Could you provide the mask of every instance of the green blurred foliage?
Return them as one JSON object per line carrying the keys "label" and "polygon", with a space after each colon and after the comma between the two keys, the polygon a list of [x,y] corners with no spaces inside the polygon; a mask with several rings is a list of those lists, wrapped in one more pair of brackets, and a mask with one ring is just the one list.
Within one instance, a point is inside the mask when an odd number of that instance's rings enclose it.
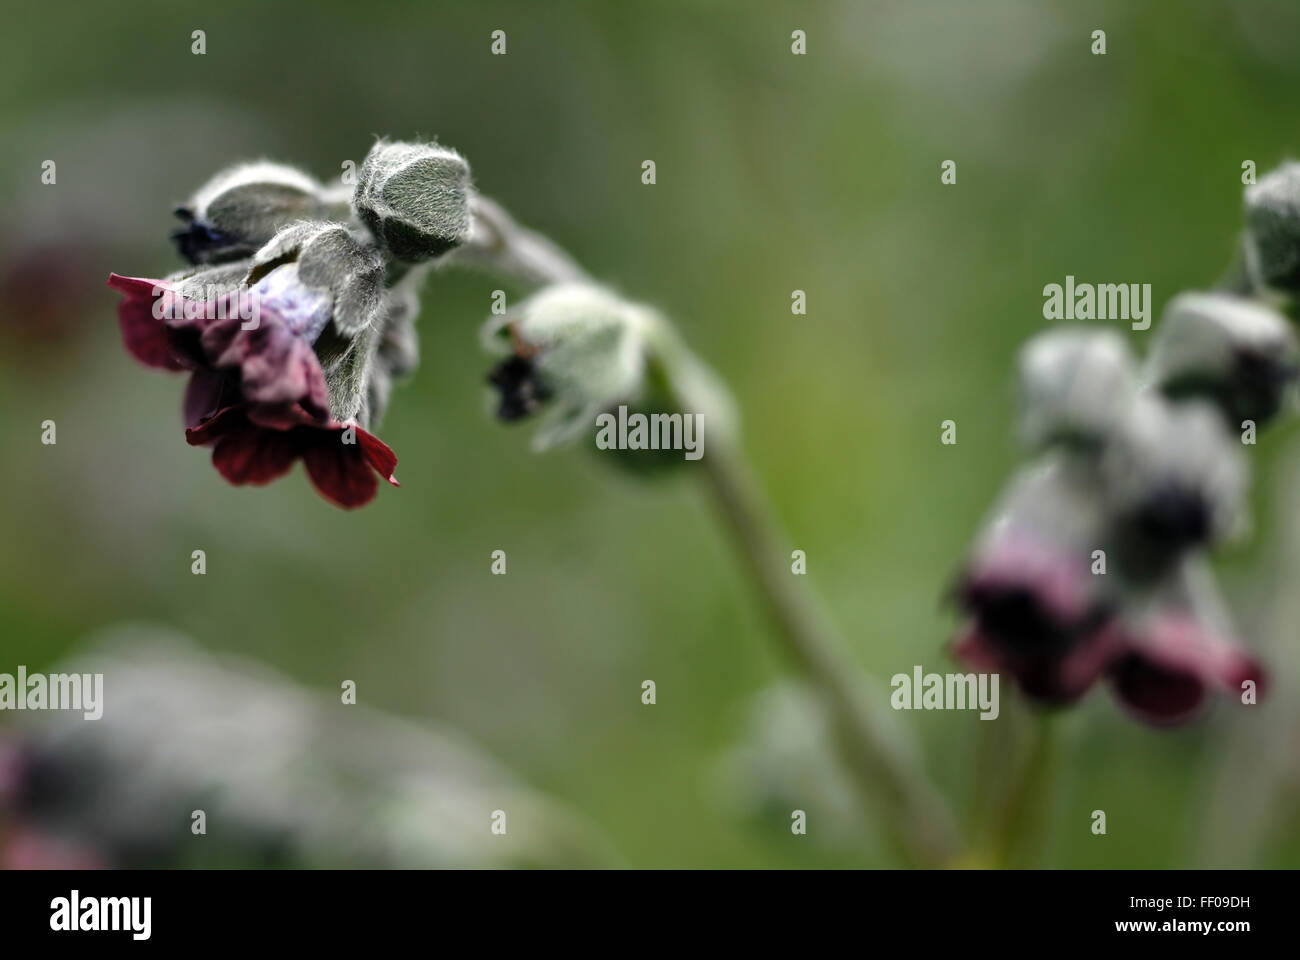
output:
{"label": "green blurred foliage", "polygon": [[[79,198],[54,241],[92,282],[71,301],[76,320],[44,340],[4,331],[0,392],[7,428],[0,433],[0,628],[4,663],[51,664],[89,630],[122,618],[162,620],[214,649],[253,654],[309,684],[332,689],[349,677],[372,706],[460,726],[528,779],[594,819],[633,866],[885,866],[880,853],[801,842],[781,819],[751,823],[716,806],[709,784],[717,757],[739,736],[744,703],[786,670],[704,496],[685,476],[646,484],[577,451],[534,457],[526,433],[491,422],[476,331],[498,280],[452,271],[429,279],[420,320],[423,367],[395,396],[380,434],[398,452],[401,487],[351,515],[319,500],[300,471],[263,490],[228,488],[179,428],[180,380],[138,368],[119,345],[107,272],[158,276],[179,266],[167,242],[172,204],[227,162],[266,154],[332,178],[378,136],[435,136],[469,157],[478,186],[569,249],[598,277],[664,309],[737,394],[750,453],[779,514],[863,667],[884,679],[917,663],[940,670],[954,618],[940,598],[978,522],[1012,465],[1010,373],[1018,343],[1043,328],[1041,286],[1064,278],[1152,283],[1157,303],[1219,277],[1238,233],[1242,160],[1263,170],[1294,151],[1300,12],[1292,2],[1134,2],[544,3],[244,3],[192,6],[160,1],[9,9],[0,45],[2,156],[9,260],[63,196]],[[1164,866],[1192,863],[1226,710],[1177,733],[1152,733],[1122,719],[1099,689],[1074,718],[1044,863],[1056,866]],[[903,714],[926,743],[929,766],[959,811],[965,811],[979,724],[974,714]],[[1257,542],[1227,558],[1230,577],[1257,579],[1270,530],[1269,483],[1257,482]],[[1300,842],[1294,817],[1262,863],[1294,862]],[[1256,457],[1261,480],[1294,429],[1266,434]],[[1110,837],[1091,837],[1088,813],[1108,810]],[[958,420],[958,446],[938,444],[940,420]],[[492,550],[508,551],[508,576],[488,575]],[[808,316],[790,316],[792,289],[808,291]],[[808,31],[808,56],[790,55],[792,29]],[[57,421],[58,446],[39,445],[39,423]],[[58,161],[58,185],[39,184],[40,162]],[[508,55],[489,55],[492,30],[508,32]],[[190,575],[190,552],[207,550],[207,576]],[[1089,34],[1107,30],[1108,55],[1091,56]],[[939,185],[944,159],[958,161],[957,186]],[[657,681],[658,705],[641,705],[640,683]],[[642,160],[657,161],[657,185],[640,184]],[[206,30],[207,55],[191,54],[191,30]]]}

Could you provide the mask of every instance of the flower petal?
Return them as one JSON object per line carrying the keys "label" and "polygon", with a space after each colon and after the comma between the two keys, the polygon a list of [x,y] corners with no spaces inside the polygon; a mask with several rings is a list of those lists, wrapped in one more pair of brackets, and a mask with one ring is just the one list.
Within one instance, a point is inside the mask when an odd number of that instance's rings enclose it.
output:
{"label": "flower petal", "polygon": [[361,455],[356,446],[342,443],[342,432],[321,432],[322,440],[310,443],[302,452],[303,460],[312,482],[325,498],[344,508],[352,508],[364,505],[374,498],[378,488],[378,481],[366,458]]}
{"label": "flower petal", "polygon": [[295,402],[285,404],[247,404],[245,410],[249,421],[259,426],[274,430],[287,431],[304,426],[310,426],[325,430],[342,430],[342,425],[334,423],[320,423],[312,414]]}
{"label": "flower petal", "polygon": [[364,458],[379,475],[393,486],[400,486],[394,475],[397,458],[393,450],[378,438],[361,428],[356,426],[357,437]]}
{"label": "flower petal", "polygon": [[108,285],[122,293],[123,297],[118,306],[119,324],[125,346],[136,359],[149,366],[174,371],[185,369],[186,365],[177,358],[165,323],[162,318],[154,316],[155,289],[169,289],[163,281],[144,278],[123,277],[114,273],[109,276]]}
{"label": "flower petal", "polygon": [[201,344],[211,363],[217,368],[238,368],[243,393],[248,400],[260,403],[300,403],[322,421],[329,418],[328,395],[323,372],[310,343],[288,329],[276,315],[264,308],[257,329],[242,330],[243,322],[238,317],[211,322],[202,333]]}
{"label": "flower petal", "polygon": [[253,428],[229,433],[218,441],[213,453],[213,464],[226,480],[235,485],[263,485],[287,473],[296,459],[299,451],[295,438],[291,434],[270,430]]}
{"label": "flower petal", "polygon": [[1113,667],[1111,674],[1114,690],[1121,703],[1139,718],[1155,725],[1172,725],[1188,720],[1196,713],[1213,687],[1239,694],[1244,681],[1252,681],[1262,696],[1267,678],[1258,662],[1233,644],[1213,634],[1189,615],[1177,613],[1159,616],[1143,630],[1131,632],[1127,638],[1129,653]]}
{"label": "flower petal", "polygon": [[249,423],[244,403],[222,408],[213,415],[193,427],[186,429],[186,441],[193,446],[202,446],[213,442],[227,435],[247,428]]}
{"label": "flower petal", "polygon": [[187,429],[198,427],[202,422],[211,418],[224,407],[231,405],[229,397],[233,390],[229,375],[219,371],[203,370],[196,370],[192,375],[187,385],[183,407],[185,425]]}

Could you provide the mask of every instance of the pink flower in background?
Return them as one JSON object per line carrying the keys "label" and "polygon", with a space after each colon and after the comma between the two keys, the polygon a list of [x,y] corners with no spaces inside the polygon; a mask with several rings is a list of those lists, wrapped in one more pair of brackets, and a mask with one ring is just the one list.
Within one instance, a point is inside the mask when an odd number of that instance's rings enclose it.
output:
{"label": "pink flower in background", "polygon": [[1023,538],[1004,540],[978,557],[960,585],[960,600],[972,617],[950,649],[954,656],[975,670],[1009,674],[1029,699],[1056,706],[1077,702],[1098,680],[1108,680],[1119,702],[1136,718],[1157,727],[1175,725],[1194,718],[1214,689],[1240,696],[1244,682],[1254,682],[1256,697],[1263,697],[1267,679],[1260,664],[1236,645],[1220,637],[1183,608],[1164,609],[1148,619],[1131,620],[1115,615],[1097,596],[1086,563]]}
{"label": "pink flower in background", "polygon": [[1098,597],[1085,557],[1024,536],[1002,538],[975,558],[958,588],[960,603],[973,617],[952,648],[955,657],[977,669],[1010,674],[1027,696],[1046,703],[1065,704],[1076,701],[1101,677],[1114,655],[1114,640],[1105,629],[1110,615],[1106,604]]}
{"label": "pink flower in background", "polygon": [[1240,697],[1247,681],[1254,683],[1256,695],[1262,697],[1268,682],[1260,664],[1236,645],[1216,635],[1186,612],[1163,612],[1140,629],[1116,626],[1117,645],[1121,650],[1108,672],[1115,695],[1127,710],[1143,721],[1160,726],[1177,724],[1193,717],[1203,705],[1208,694],[1216,689]]}

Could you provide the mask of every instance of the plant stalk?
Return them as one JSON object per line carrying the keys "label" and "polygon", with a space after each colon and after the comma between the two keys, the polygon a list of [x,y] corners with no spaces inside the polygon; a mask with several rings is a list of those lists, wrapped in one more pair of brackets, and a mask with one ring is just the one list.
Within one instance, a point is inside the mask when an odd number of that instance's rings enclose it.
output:
{"label": "plant stalk", "polygon": [[[876,800],[890,828],[890,837],[908,862],[929,867],[950,866],[959,849],[955,827],[943,801],[904,742],[898,738],[895,718],[885,705],[885,695],[844,652],[843,641],[802,577],[792,574],[787,560],[790,556],[751,471],[737,444],[716,439],[703,459],[704,476],[724,524],[767,607],[786,652],[804,674],[822,691],[832,710],[844,759],[866,796]],[[549,239],[518,224],[498,203],[478,196],[471,207],[474,219],[470,242],[452,257],[450,263],[488,270],[529,286],[591,280],[576,262]],[[694,408],[672,370],[665,370],[672,390],[685,410]]]}

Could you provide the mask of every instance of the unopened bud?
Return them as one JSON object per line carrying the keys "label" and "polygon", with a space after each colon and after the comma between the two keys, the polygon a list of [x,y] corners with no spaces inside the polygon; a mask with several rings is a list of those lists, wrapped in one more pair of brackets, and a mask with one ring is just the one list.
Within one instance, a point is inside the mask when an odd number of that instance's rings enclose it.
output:
{"label": "unopened bud", "polygon": [[194,264],[225,262],[250,256],[286,225],[297,220],[317,216],[322,208],[321,187],[313,178],[291,166],[266,162],[237,165],[219,173],[200,189],[189,202],[174,211],[186,226],[172,234],[182,255]]}
{"label": "unopened bud", "polygon": [[468,237],[470,229],[469,199],[470,173],[468,163],[455,151],[435,145],[379,141],[371,150],[358,173],[353,203],[357,214],[384,250],[397,260],[413,263],[433,258],[460,244]]}
{"label": "unopened bud", "polygon": [[596,415],[614,406],[639,400],[644,389],[648,329],[657,319],[650,309],[624,300],[604,289],[590,284],[556,284],[532,296],[510,314],[492,319],[484,329],[485,346],[512,354],[515,362],[508,361],[494,370],[491,381],[503,394],[499,415],[504,419],[517,419],[534,411],[542,402],[554,399],[554,410],[540,430],[534,443],[540,450],[571,439],[581,430],[591,428]]}
{"label": "unopened bud", "polygon": [[1106,492],[1116,522],[1116,536],[1122,538],[1134,572],[1157,573],[1189,547],[1211,543],[1239,533],[1244,526],[1247,468],[1240,445],[1227,431],[1221,415],[1206,403],[1172,405],[1158,397],[1143,396],[1108,448],[1101,462]]}
{"label": "unopened bud", "polygon": [[1244,197],[1246,232],[1245,250],[1247,266],[1256,284],[1271,286],[1292,293],[1300,292],[1300,163],[1291,162],[1268,174],[1256,184],[1246,188]]}
{"label": "unopened bud", "polygon": [[1121,336],[1113,331],[1067,328],[1042,333],[1030,340],[1021,351],[1019,368],[1020,414],[1022,440],[1033,451],[1055,443],[1097,447],[1128,413],[1136,396],[1137,374],[1135,362]]}
{"label": "unopened bud", "polygon": [[1276,414],[1282,404],[1285,388],[1297,376],[1297,340],[1285,316],[1255,301],[1218,293],[1183,293],[1167,306],[1149,361],[1150,377],[1165,395],[1175,400],[1190,396],[1207,398],[1218,405],[1233,425],[1247,418],[1262,424]]}

